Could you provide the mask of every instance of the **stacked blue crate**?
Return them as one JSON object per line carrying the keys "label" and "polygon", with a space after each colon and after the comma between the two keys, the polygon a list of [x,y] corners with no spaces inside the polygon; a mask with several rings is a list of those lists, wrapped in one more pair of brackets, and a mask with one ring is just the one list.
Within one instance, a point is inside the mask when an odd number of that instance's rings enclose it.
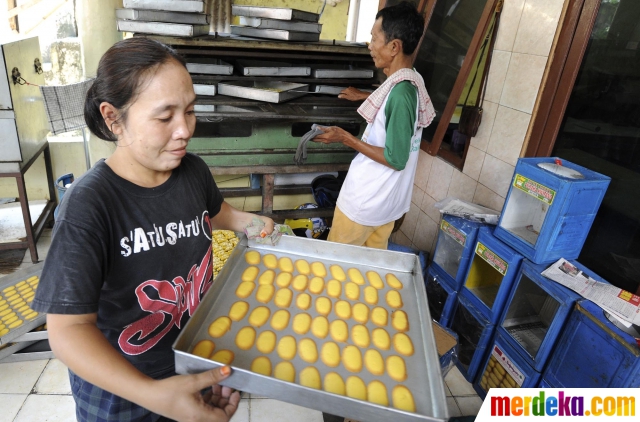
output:
{"label": "stacked blue crate", "polygon": [[427,270],[425,281],[428,303],[431,318],[444,327],[450,327],[451,320],[457,304],[458,291],[454,291],[447,279],[449,276],[445,273],[436,265],[430,265]]}

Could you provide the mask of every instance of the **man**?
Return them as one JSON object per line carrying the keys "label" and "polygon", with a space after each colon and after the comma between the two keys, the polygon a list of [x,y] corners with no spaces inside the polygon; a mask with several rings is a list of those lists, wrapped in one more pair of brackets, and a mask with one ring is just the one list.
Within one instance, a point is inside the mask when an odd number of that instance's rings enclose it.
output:
{"label": "man", "polygon": [[368,48],[377,68],[384,69],[389,78],[363,102],[358,111],[369,123],[361,140],[338,127],[322,127],[324,133],[315,137],[314,141],[325,143],[341,142],[359,152],[352,162],[338,198],[331,231],[327,240],[336,242],[385,249],[395,221],[409,210],[412,190],[420,145],[422,131],[436,115],[420,75],[412,69],[412,56],[423,32],[424,20],[414,7],[406,2],[379,10],[371,33],[372,38]]}

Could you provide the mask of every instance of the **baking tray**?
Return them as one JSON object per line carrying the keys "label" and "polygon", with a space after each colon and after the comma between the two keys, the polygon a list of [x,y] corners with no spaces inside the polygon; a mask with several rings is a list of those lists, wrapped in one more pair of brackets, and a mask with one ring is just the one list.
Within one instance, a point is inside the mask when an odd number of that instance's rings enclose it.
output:
{"label": "baking tray", "polygon": [[336,79],[359,78],[366,79],[373,78],[374,74],[374,71],[370,69],[358,68],[348,65],[316,65],[312,67],[312,76],[315,78],[332,78]]}
{"label": "baking tray", "polygon": [[[277,246],[259,245],[243,236],[194,314],[173,345],[177,372],[182,374],[197,373],[217,367],[219,363],[193,355],[189,353],[198,341],[208,338],[214,341],[217,350],[227,348],[236,352],[232,374],[223,384],[244,391],[359,420],[374,421],[445,421],[448,417],[445,393],[419,261],[416,255],[354,246],[292,236],[283,236]],[[258,303],[253,295],[243,300],[234,295],[242,273],[248,267],[243,256],[248,249],[258,250],[262,256],[270,252],[278,258],[288,256],[293,260],[304,259],[309,262],[320,261],[326,266],[328,274],[324,281],[330,280],[329,265],[340,264],[346,272],[347,268],[357,268],[364,276],[367,270],[377,271],[382,277],[388,272],[393,272],[404,285],[401,292],[410,327],[409,331],[415,350],[411,357],[404,357],[409,377],[402,384],[412,391],[417,411],[413,413],[318,390],[252,372],[248,369],[253,358],[261,355],[254,347],[247,351],[238,350],[234,342],[238,330],[245,325],[249,314]],[[209,324],[220,316],[227,315],[231,305],[239,300],[247,301],[251,308],[242,321],[233,323],[229,332],[217,339],[211,339],[207,332]],[[313,338],[319,349],[324,340],[317,339],[311,333],[301,336],[294,333],[290,324],[285,330],[276,331],[267,323],[256,331],[273,330],[279,339],[285,335]],[[364,369],[356,375],[367,384],[376,378],[386,384],[390,396],[392,386],[398,384],[386,374],[376,377]],[[344,380],[351,374],[340,365],[336,368],[329,368],[319,359],[314,365],[320,372],[322,380],[327,372],[338,372]],[[292,361],[298,375],[301,368],[308,366],[297,354]],[[387,287],[379,291],[379,306],[384,306]],[[269,356],[273,367],[281,360],[275,350]],[[294,298],[290,307],[291,321],[298,310]],[[397,353],[392,348],[387,351],[379,350],[384,358]],[[318,314],[313,306],[305,312],[314,318]],[[273,313],[278,308],[271,302],[259,306],[268,306]],[[370,320],[366,325],[370,333],[375,326]],[[385,329],[392,335],[396,332],[389,324]],[[349,329],[357,322],[350,318],[347,322]],[[330,321],[336,319],[333,310],[327,317]],[[262,263],[258,266],[262,272],[266,269]],[[331,298],[333,305],[338,299]]]}
{"label": "baking tray", "polygon": [[233,75],[233,66],[230,64],[219,59],[203,58],[190,58],[186,60],[186,66],[189,73],[219,75]]}
{"label": "baking tray", "polygon": [[217,91],[216,84],[193,83],[193,85],[194,91],[196,95],[209,96],[215,96]]}
{"label": "baking tray", "polygon": [[305,95],[308,91],[309,86],[305,84],[292,83],[273,81],[236,81],[232,82],[218,82],[218,94],[274,103],[279,103]]}
{"label": "baking tray", "polygon": [[235,35],[258,38],[262,38],[287,41],[296,41],[315,42],[319,41],[319,33],[300,32],[294,31],[271,29],[261,29],[245,26],[231,25],[231,33]]}
{"label": "baking tray", "polygon": [[232,15],[239,16],[276,19],[283,20],[297,20],[309,22],[318,22],[320,14],[289,8],[282,8],[260,7],[252,6],[232,5]]}
{"label": "baking tray", "polygon": [[311,68],[308,66],[294,66],[290,64],[282,62],[254,61],[256,60],[236,60],[237,69],[243,76],[309,76],[311,73]]}
{"label": "baking tray", "polygon": [[205,10],[205,6],[204,1],[200,0],[195,1],[185,0],[178,1],[170,0],[123,0],[123,8],[125,8],[159,10],[170,11],[203,13]]}
{"label": "baking tray", "polygon": [[248,26],[260,29],[276,29],[300,32],[307,32],[320,34],[322,29],[322,24],[310,22],[288,21],[253,17],[239,16],[239,25]]}
{"label": "baking tray", "polygon": [[[336,86],[326,85],[314,85],[313,92],[316,93],[322,94],[339,95],[343,90],[347,88],[347,87]],[[359,89],[360,91],[367,92],[373,92],[372,90],[366,89]]]}
{"label": "baking tray", "polygon": [[[46,314],[40,313],[37,317],[29,321],[23,319],[23,324],[11,330],[6,334],[0,338],[0,345],[8,344],[39,326],[43,325],[46,321]],[[33,276],[37,276],[40,277],[44,263],[45,262],[41,262],[23,270],[19,270],[9,275],[0,278],[0,293],[6,288],[15,285],[21,281]]]}

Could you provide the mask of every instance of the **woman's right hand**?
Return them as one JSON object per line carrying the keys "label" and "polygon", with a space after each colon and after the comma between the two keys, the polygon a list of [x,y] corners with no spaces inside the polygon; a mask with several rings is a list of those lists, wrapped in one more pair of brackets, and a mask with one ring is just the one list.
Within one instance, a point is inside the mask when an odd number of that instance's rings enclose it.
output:
{"label": "woman's right hand", "polygon": [[338,98],[342,99],[346,99],[350,101],[359,101],[364,100],[369,97],[370,93],[369,92],[365,92],[353,87],[348,87],[340,92]]}

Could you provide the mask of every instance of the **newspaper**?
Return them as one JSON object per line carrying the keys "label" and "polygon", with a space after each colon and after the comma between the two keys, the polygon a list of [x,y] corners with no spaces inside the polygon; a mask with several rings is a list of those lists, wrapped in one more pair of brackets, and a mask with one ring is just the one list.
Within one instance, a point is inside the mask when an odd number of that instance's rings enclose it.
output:
{"label": "newspaper", "polygon": [[495,225],[497,225],[500,216],[500,212],[475,204],[471,203],[453,197],[449,197],[441,201],[437,202],[434,206],[439,209],[441,214],[447,214],[468,219],[468,220]]}
{"label": "newspaper", "polygon": [[591,278],[565,259],[561,258],[545,270],[542,275],[560,284],[573,290],[589,300],[595,303],[603,309],[619,319],[625,326],[629,327],[633,324],[640,325],[640,297],[634,294],[616,287],[607,283],[604,283]]}

